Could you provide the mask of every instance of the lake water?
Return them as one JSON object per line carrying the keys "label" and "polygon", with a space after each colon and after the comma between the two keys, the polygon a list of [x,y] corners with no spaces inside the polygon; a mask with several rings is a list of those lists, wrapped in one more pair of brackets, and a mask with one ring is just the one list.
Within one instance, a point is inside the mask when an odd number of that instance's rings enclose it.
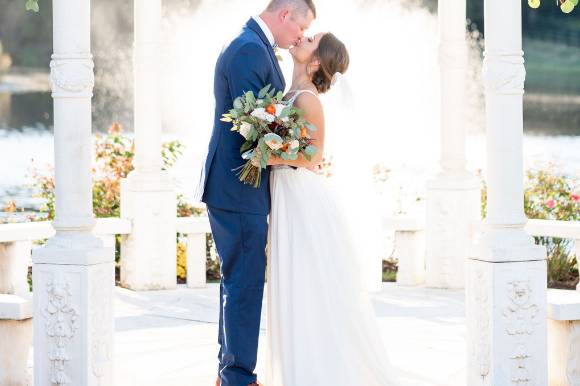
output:
{"label": "lake water", "polygon": [[[20,207],[32,212],[37,211],[43,200],[34,197],[35,191],[31,185],[31,169],[45,170],[53,165],[52,101],[49,93],[10,94],[0,94],[0,158],[0,208],[12,199]],[[553,166],[555,170],[570,175],[580,176],[580,112],[578,101],[573,98],[533,96],[526,100],[526,133],[524,143],[524,155],[526,168]],[[391,184],[390,195],[397,195],[390,204],[385,203],[385,210],[411,206],[416,197],[424,196],[424,182],[437,171],[438,154],[435,150],[420,157],[412,155],[415,139],[411,141],[401,138],[401,148],[409,147],[408,156],[385,157],[384,165],[390,169]],[[201,151],[205,145],[205,139],[198,143],[187,133],[166,134],[166,139],[179,139],[190,146],[172,172],[179,190],[187,197],[191,197],[202,157]],[[474,172],[485,169],[485,135],[477,132],[469,135],[467,144],[468,169]],[[131,115],[125,114],[127,120]]]}

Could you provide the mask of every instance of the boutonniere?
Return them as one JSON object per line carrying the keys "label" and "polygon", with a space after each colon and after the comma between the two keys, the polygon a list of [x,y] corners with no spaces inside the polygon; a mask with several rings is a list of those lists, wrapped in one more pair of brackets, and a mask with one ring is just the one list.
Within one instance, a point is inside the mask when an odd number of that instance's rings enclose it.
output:
{"label": "boutonniere", "polygon": [[283,61],[283,59],[279,52],[279,48],[277,46],[273,48],[274,52],[274,53],[276,57],[279,62]]}

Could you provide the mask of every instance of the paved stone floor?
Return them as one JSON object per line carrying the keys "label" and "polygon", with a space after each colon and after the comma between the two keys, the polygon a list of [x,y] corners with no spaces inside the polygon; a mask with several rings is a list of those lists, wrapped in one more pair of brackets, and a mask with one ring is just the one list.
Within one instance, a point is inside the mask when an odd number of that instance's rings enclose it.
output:
{"label": "paved stone floor", "polygon": [[[213,386],[217,367],[216,355],[218,348],[216,341],[218,312],[219,288],[217,284],[210,284],[204,289],[188,289],[182,286],[173,291],[135,292],[116,287],[115,311],[116,333],[115,386]],[[465,386],[465,333],[464,290],[443,290],[420,287],[400,287],[392,283],[384,283],[382,291],[372,296],[382,335],[392,363],[404,381],[400,386]],[[257,370],[259,379],[264,367],[264,345],[266,331],[262,329]]]}

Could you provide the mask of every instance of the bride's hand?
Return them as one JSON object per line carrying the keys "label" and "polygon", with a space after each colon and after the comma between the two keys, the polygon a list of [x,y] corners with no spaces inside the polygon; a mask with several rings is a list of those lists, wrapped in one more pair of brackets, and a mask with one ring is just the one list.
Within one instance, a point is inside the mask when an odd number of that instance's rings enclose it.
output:
{"label": "bride's hand", "polygon": [[278,165],[281,164],[280,161],[281,160],[273,155],[270,155],[267,165],[270,166]]}

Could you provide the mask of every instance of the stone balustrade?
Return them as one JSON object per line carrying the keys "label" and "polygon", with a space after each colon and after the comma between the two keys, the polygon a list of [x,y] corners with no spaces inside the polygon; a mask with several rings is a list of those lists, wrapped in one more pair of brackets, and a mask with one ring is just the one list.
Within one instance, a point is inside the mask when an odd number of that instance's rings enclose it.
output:
{"label": "stone balustrade", "polygon": [[[29,376],[26,371],[26,366],[32,342],[32,320],[33,308],[32,295],[28,287],[27,277],[31,251],[31,240],[24,232],[19,232],[7,224],[7,228],[11,236],[8,242],[0,241],[0,343],[0,385],[24,386],[29,384]],[[0,239],[5,239],[6,235],[0,230]]]}
{"label": "stone balustrade", "polygon": [[425,222],[420,217],[402,216],[388,216],[383,219],[383,227],[390,232],[394,232],[394,250],[393,255],[398,261],[398,266],[396,282],[399,285],[418,285],[424,283],[426,271],[425,264]]}
{"label": "stone balustrade", "polygon": [[206,286],[206,234],[211,232],[208,218],[204,217],[177,218],[177,232],[187,235],[187,286],[190,288],[202,288]]}

